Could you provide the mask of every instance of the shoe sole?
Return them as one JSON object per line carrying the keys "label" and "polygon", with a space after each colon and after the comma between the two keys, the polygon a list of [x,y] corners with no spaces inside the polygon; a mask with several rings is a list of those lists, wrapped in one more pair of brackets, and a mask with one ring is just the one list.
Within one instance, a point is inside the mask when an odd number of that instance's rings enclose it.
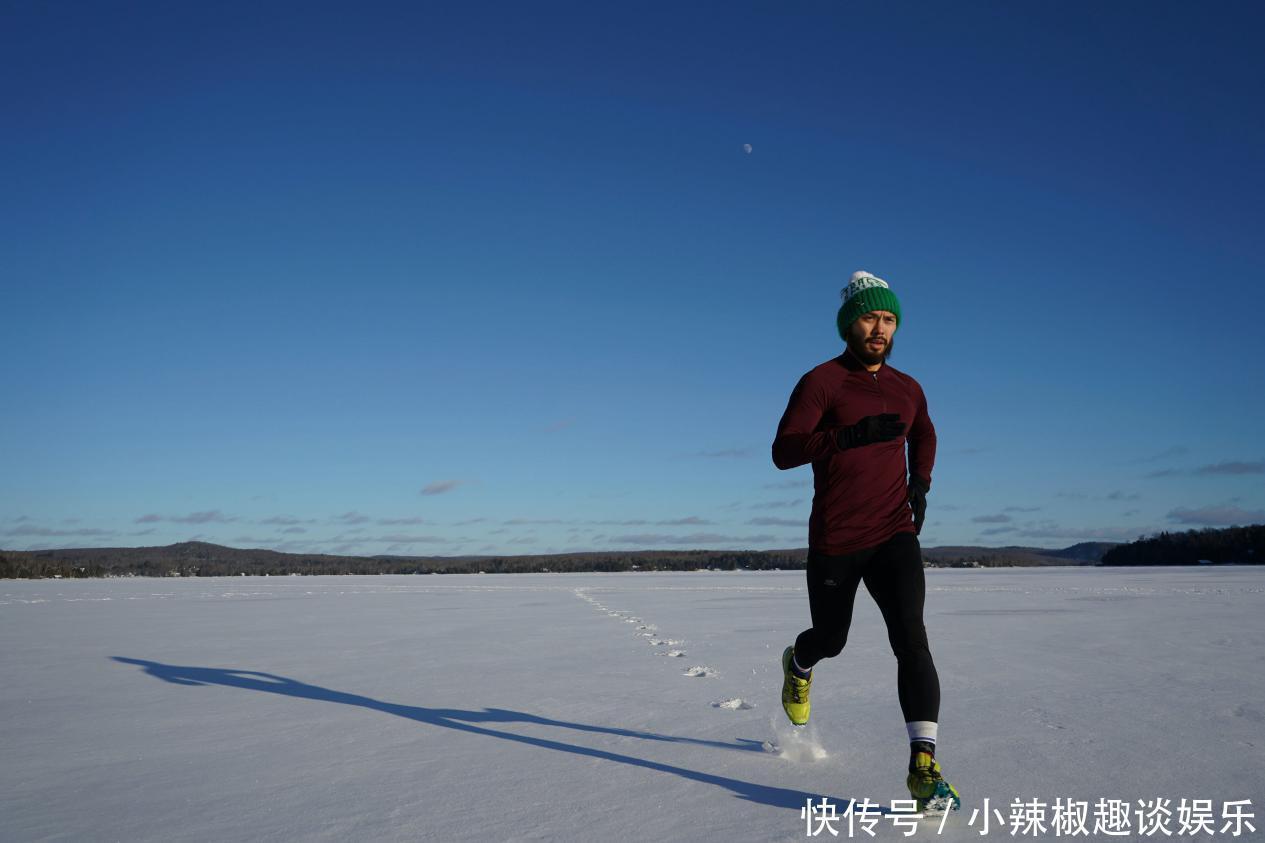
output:
{"label": "shoe sole", "polygon": [[942,814],[950,810],[955,811],[960,810],[960,799],[958,795],[950,786],[942,782],[937,784],[937,792],[927,799],[918,799],[917,803],[920,812],[938,814]]}

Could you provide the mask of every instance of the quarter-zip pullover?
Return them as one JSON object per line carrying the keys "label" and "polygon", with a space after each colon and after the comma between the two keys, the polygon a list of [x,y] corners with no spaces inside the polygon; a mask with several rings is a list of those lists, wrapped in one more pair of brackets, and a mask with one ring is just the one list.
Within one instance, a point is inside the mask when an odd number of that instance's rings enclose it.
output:
{"label": "quarter-zip pullover", "polygon": [[[842,555],[881,544],[899,532],[915,532],[908,497],[907,473],[923,481],[929,489],[936,448],[936,433],[928,414],[924,391],[915,379],[885,363],[872,373],[849,351],[814,368],[801,378],[791,395],[772,446],[773,463],[782,470],[812,462],[814,481],[814,494],[809,524],[809,549],[829,555]],[[845,450],[839,449],[834,432],[867,416],[895,412],[907,426],[903,437]],[[906,442],[909,450],[908,473],[906,466]]]}

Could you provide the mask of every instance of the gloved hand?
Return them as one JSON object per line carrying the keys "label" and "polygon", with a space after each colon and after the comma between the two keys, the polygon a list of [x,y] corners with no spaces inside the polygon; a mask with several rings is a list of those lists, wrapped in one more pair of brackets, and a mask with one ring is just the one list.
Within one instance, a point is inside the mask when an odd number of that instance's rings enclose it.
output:
{"label": "gloved hand", "polygon": [[891,441],[901,436],[905,429],[905,424],[899,420],[899,415],[894,413],[884,413],[863,418],[854,425],[839,428],[836,432],[836,440],[840,449],[848,449],[885,441]]}
{"label": "gloved hand", "polygon": [[925,485],[923,481],[918,478],[911,476],[908,483],[909,493],[909,502],[913,511],[915,528],[915,534],[919,535],[925,519],[926,505],[926,495],[929,490],[929,486]]}

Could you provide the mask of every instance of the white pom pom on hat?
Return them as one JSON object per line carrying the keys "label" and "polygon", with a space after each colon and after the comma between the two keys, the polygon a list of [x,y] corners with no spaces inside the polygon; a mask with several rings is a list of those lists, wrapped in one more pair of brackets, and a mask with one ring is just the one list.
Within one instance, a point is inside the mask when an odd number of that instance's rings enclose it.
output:
{"label": "white pom pom on hat", "polygon": [[858,270],[852,274],[849,284],[841,290],[841,298],[845,303],[854,296],[864,290],[878,287],[890,289],[886,281],[865,270]]}

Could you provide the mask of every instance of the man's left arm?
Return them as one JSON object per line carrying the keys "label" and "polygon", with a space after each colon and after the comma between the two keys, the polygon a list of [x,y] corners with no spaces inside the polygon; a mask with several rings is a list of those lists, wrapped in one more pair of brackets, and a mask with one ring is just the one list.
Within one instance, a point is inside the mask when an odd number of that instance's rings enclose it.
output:
{"label": "man's left arm", "polygon": [[935,458],[937,443],[936,433],[928,413],[925,395],[920,386],[916,388],[915,402],[917,407],[907,433],[910,479],[920,481],[925,492],[930,489],[932,470]]}
{"label": "man's left arm", "polygon": [[916,408],[907,438],[909,449],[909,463],[910,471],[908,496],[914,519],[915,534],[920,535],[925,518],[927,493],[930,489],[931,474],[936,450],[936,437],[934,428],[927,411],[925,396],[919,386],[916,398]]}

